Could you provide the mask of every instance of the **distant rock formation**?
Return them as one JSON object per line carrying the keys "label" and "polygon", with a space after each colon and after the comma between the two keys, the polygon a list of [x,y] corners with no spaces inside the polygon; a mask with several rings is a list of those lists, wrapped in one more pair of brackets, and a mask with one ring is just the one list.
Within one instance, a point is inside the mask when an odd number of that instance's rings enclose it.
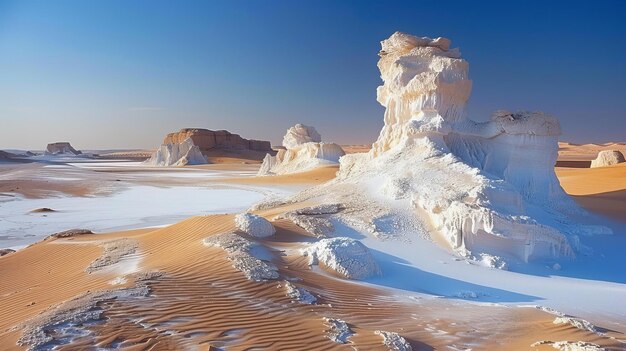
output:
{"label": "distant rock formation", "polygon": [[613,165],[620,163],[626,162],[624,155],[620,151],[616,150],[604,150],[599,152],[596,159],[592,160],[590,168],[605,167]]}
{"label": "distant rock formation", "polygon": [[215,131],[204,129],[191,129],[187,128],[174,133],[167,134],[161,146],[146,163],[151,165],[160,166],[177,166],[208,163],[207,157],[213,152],[219,150],[233,152],[255,152],[260,155],[259,160],[265,152],[273,152],[269,141],[251,140],[245,139],[238,135],[224,130]]}
{"label": "distant rock formation", "polygon": [[13,253],[16,251],[12,249],[0,249],[0,257],[7,255],[11,253]]}
{"label": "distant rock formation", "polygon": [[314,127],[308,126],[301,124],[296,124],[296,125],[288,129],[283,139],[282,145],[287,149],[292,149],[297,147],[302,144],[310,142],[321,142],[321,136]]}
{"label": "distant rock formation", "polygon": [[198,146],[194,144],[192,138],[188,138],[180,143],[174,143],[162,144],[153,156],[148,160],[146,162],[151,165],[158,166],[178,166],[204,164],[208,163],[206,158],[201,152]]}
{"label": "distant rock formation", "polygon": [[337,164],[341,156],[345,155],[344,151],[338,144],[321,142],[321,135],[312,127],[301,124],[297,124],[289,129],[283,139],[283,146],[286,148],[279,150],[276,156],[266,155],[262,165],[258,173],[260,175],[271,175],[296,173],[310,170],[322,165],[333,164]]}
{"label": "distant rock formation", "polygon": [[0,150],[0,161],[4,161],[11,160],[17,155],[1,150]]}
{"label": "distant rock formation", "polygon": [[78,155],[82,154],[82,152],[75,149],[71,146],[69,142],[55,142],[57,143],[52,143],[48,144],[46,150],[46,154],[51,155]]}

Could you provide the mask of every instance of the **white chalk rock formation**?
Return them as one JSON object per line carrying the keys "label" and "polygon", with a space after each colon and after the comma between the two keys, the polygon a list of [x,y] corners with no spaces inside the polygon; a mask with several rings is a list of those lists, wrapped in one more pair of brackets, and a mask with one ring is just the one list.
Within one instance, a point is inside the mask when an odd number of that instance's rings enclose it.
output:
{"label": "white chalk rock formation", "polygon": [[187,138],[181,143],[170,143],[161,145],[147,162],[145,163],[154,166],[178,166],[191,165],[204,164],[208,163],[206,158],[201,152],[198,146],[196,146],[191,138]]}
{"label": "white chalk rock formation", "polygon": [[266,219],[260,216],[249,213],[240,213],[235,218],[236,227],[243,232],[251,236],[261,238],[269,237],[275,234],[276,231],[273,225]]}
{"label": "white chalk rock formation", "polygon": [[314,127],[308,126],[301,124],[296,124],[296,125],[288,129],[283,139],[282,145],[286,148],[289,149],[295,148],[300,145],[311,142],[321,142],[321,136]]}
{"label": "white chalk rock formation", "polygon": [[260,175],[271,175],[297,173],[307,171],[323,165],[336,164],[339,162],[339,158],[346,154],[338,144],[321,142],[321,135],[312,127],[301,124],[297,124],[289,129],[283,139],[283,146],[286,148],[279,150],[276,156],[266,155],[258,173]]}
{"label": "white chalk rock formation", "polygon": [[69,142],[57,142],[55,143],[51,143],[47,145],[46,149],[45,154],[50,155],[79,155],[83,153],[73,148]]}
{"label": "white chalk rock formation", "polygon": [[309,246],[302,250],[302,254],[309,257],[309,263],[312,265],[318,265],[321,263],[323,267],[329,269],[346,278],[351,279],[363,279],[381,274],[380,268],[367,247],[360,242],[351,238],[341,237],[335,237],[337,238],[323,239]]}
{"label": "white chalk rock formation", "polygon": [[579,235],[610,231],[606,228],[579,225],[571,220],[573,214],[584,213],[561,188],[553,169],[557,156],[557,137],[561,132],[556,118],[537,112],[495,112],[490,121],[479,123],[466,118],[464,111],[473,84],[468,77],[468,63],[462,59],[458,49],[450,49],[450,41],[444,38],[430,39],[397,32],[383,42],[378,64],[384,84],[377,89],[377,99],[386,109],[383,128],[368,154],[353,154],[342,157],[338,180],[362,185],[366,189],[378,189],[379,193],[395,200],[405,199],[424,216],[459,254],[466,256],[488,253],[527,260],[537,257],[574,257]]}
{"label": "white chalk rock formation", "polygon": [[591,164],[591,168],[612,166],[616,164],[626,162],[624,155],[620,151],[616,150],[604,150],[599,152],[596,159],[592,160]]}

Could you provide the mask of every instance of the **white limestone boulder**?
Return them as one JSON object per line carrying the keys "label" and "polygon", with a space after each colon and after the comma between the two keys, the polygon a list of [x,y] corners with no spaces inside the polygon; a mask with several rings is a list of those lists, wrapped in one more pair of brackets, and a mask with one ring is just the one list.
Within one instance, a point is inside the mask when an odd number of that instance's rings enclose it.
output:
{"label": "white limestone boulder", "polygon": [[604,150],[599,152],[596,159],[592,160],[590,168],[606,167],[621,163],[626,162],[624,155],[620,151],[616,150]]}
{"label": "white limestone boulder", "polygon": [[268,220],[263,217],[254,214],[248,213],[242,213],[235,216],[235,221],[237,229],[251,236],[261,238],[269,237],[274,235],[276,231],[273,225]]}
{"label": "white limestone boulder", "polygon": [[345,153],[343,149],[338,144],[321,142],[321,137],[317,131],[312,127],[298,124],[287,130],[283,140],[284,149],[279,150],[275,157],[267,154],[259,170],[258,175],[273,175],[297,173],[312,170],[320,166],[338,164],[340,159]]}
{"label": "white limestone boulder", "polygon": [[377,263],[367,247],[359,241],[350,238],[342,237],[323,239],[301,250],[302,255],[309,257],[309,263],[312,265],[321,265],[325,268],[331,270],[339,275],[349,279],[363,279],[380,275],[381,271]]}

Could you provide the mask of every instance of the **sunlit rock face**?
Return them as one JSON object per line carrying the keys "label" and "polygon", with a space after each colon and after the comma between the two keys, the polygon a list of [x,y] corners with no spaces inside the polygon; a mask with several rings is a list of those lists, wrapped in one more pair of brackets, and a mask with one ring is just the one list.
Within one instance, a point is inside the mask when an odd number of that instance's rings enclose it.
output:
{"label": "sunlit rock face", "polygon": [[591,168],[612,166],[616,164],[626,162],[624,155],[618,150],[604,150],[599,152],[597,157],[592,161],[590,166]]}
{"label": "sunlit rock face", "polygon": [[182,143],[189,139],[191,139],[195,145],[199,147],[201,151],[207,151],[213,149],[248,150],[260,151],[265,152],[272,151],[270,141],[252,140],[243,138],[237,134],[231,133],[225,130],[220,130],[216,131],[205,129],[187,128],[182,129],[178,132],[168,134],[164,139],[163,144],[178,143]]}
{"label": "sunlit rock face", "polygon": [[200,164],[204,164],[208,163],[206,155],[215,150],[223,150],[233,152],[258,152],[261,157],[266,152],[273,152],[269,141],[250,140],[224,130],[219,131],[215,131],[204,129],[195,129],[187,128],[174,133],[167,134],[162,144],[152,157],[146,161],[147,164],[157,166],[178,166]]}
{"label": "sunlit rock face", "polygon": [[301,124],[298,124],[288,129],[283,139],[283,145],[285,149],[279,150],[275,157],[267,154],[258,173],[260,175],[271,175],[295,173],[308,171],[320,166],[335,164],[339,163],[339,158],[345,154],[344,150],[337,144],[321,142],[321,135],[312,127]]}
{"label": "sunlit rock face", "polygon": [[308,126],[301,124],[297,124],[294,126],[289,128],[286,133],[283,139],[282,145],[287,149],[291,149],[303,144],[310,142],[322,142],[321,137],[314,127]]}
{"label": "sunlit rock face", "polygon": [[435,235],[441,235],[460,255],[492,254],[520,258],[525,261],[538,257],[573,257],[579,248],[578,235],[609,231],[602,227],[582,226],[572,220],[573,216],[584,214],[563,191],[554,172],[558,149],[557,138],[561,128],[555,118],[539,112],[519,112],[497,111],[488,122],[475,122],[465,116],[465,106],[471,93],[472,83],[468,76],[468,62],[462,59],[458,49],[450,49],[450,40],[443,38],[422,38],[398,32],[383,41],[378,64],[384,84],[377,89],[377,99],[385,107],[384,126],[370,153],[347,155],[341,159],[339,179],[366,183],[368,189],[377,189],[382,194],[397,200],[407,199],[421,218],[435,226]]}
{"label": "sunlit rock face", "polygon": [[149,165],[158,166],[179,166],[204,164],[208,163],[207,160],[201,152],[198,146],[194,144],[192,138],[188,138],[180,143],[169,143],[161,145],[150,159],[146,161]]}
{"label": "sunlit rock face", "polygon": [[69,142],[57,142],[55,143],[51,143],[47,145],[45,153],[49,155],[79,155],[83,153],[73,148]]}

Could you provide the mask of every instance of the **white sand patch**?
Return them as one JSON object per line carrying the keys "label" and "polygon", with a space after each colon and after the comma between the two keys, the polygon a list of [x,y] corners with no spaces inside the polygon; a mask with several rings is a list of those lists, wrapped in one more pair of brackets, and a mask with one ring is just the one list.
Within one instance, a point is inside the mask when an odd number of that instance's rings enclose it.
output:
{"label": "white sand patch", "polygon": [[[3,235],[8,237],[4,240],[0,239],[0,247],[12,247],[26,245],[37,241],[43,236],[70,228],[85,228],[95,231],[114,231],[157,226],[174,223],[191,216],[217,213],[240,212],[252,204],[264,198],[267,193],[287,193],[279,189],[269,189],[249,186],[189,187],[184,186],[167,188],[138,185],[108,196],[98,197],[59,197],[43,199],[28,199],[17,197],[0,203],[0,225]],[[30,209],[43,207],[54,208],[57,212],[41,214],[29,214]]]}
{"label": "white sand patch", "polygon": [[124,275],[133,273],[139,270],[140,257],[136,254],[138,246],[137,241],[130,239],[124,238],[106,242],[102,245],[103,249],[103,253],[84,270],[90,274],[100,271],[113,272]]}

